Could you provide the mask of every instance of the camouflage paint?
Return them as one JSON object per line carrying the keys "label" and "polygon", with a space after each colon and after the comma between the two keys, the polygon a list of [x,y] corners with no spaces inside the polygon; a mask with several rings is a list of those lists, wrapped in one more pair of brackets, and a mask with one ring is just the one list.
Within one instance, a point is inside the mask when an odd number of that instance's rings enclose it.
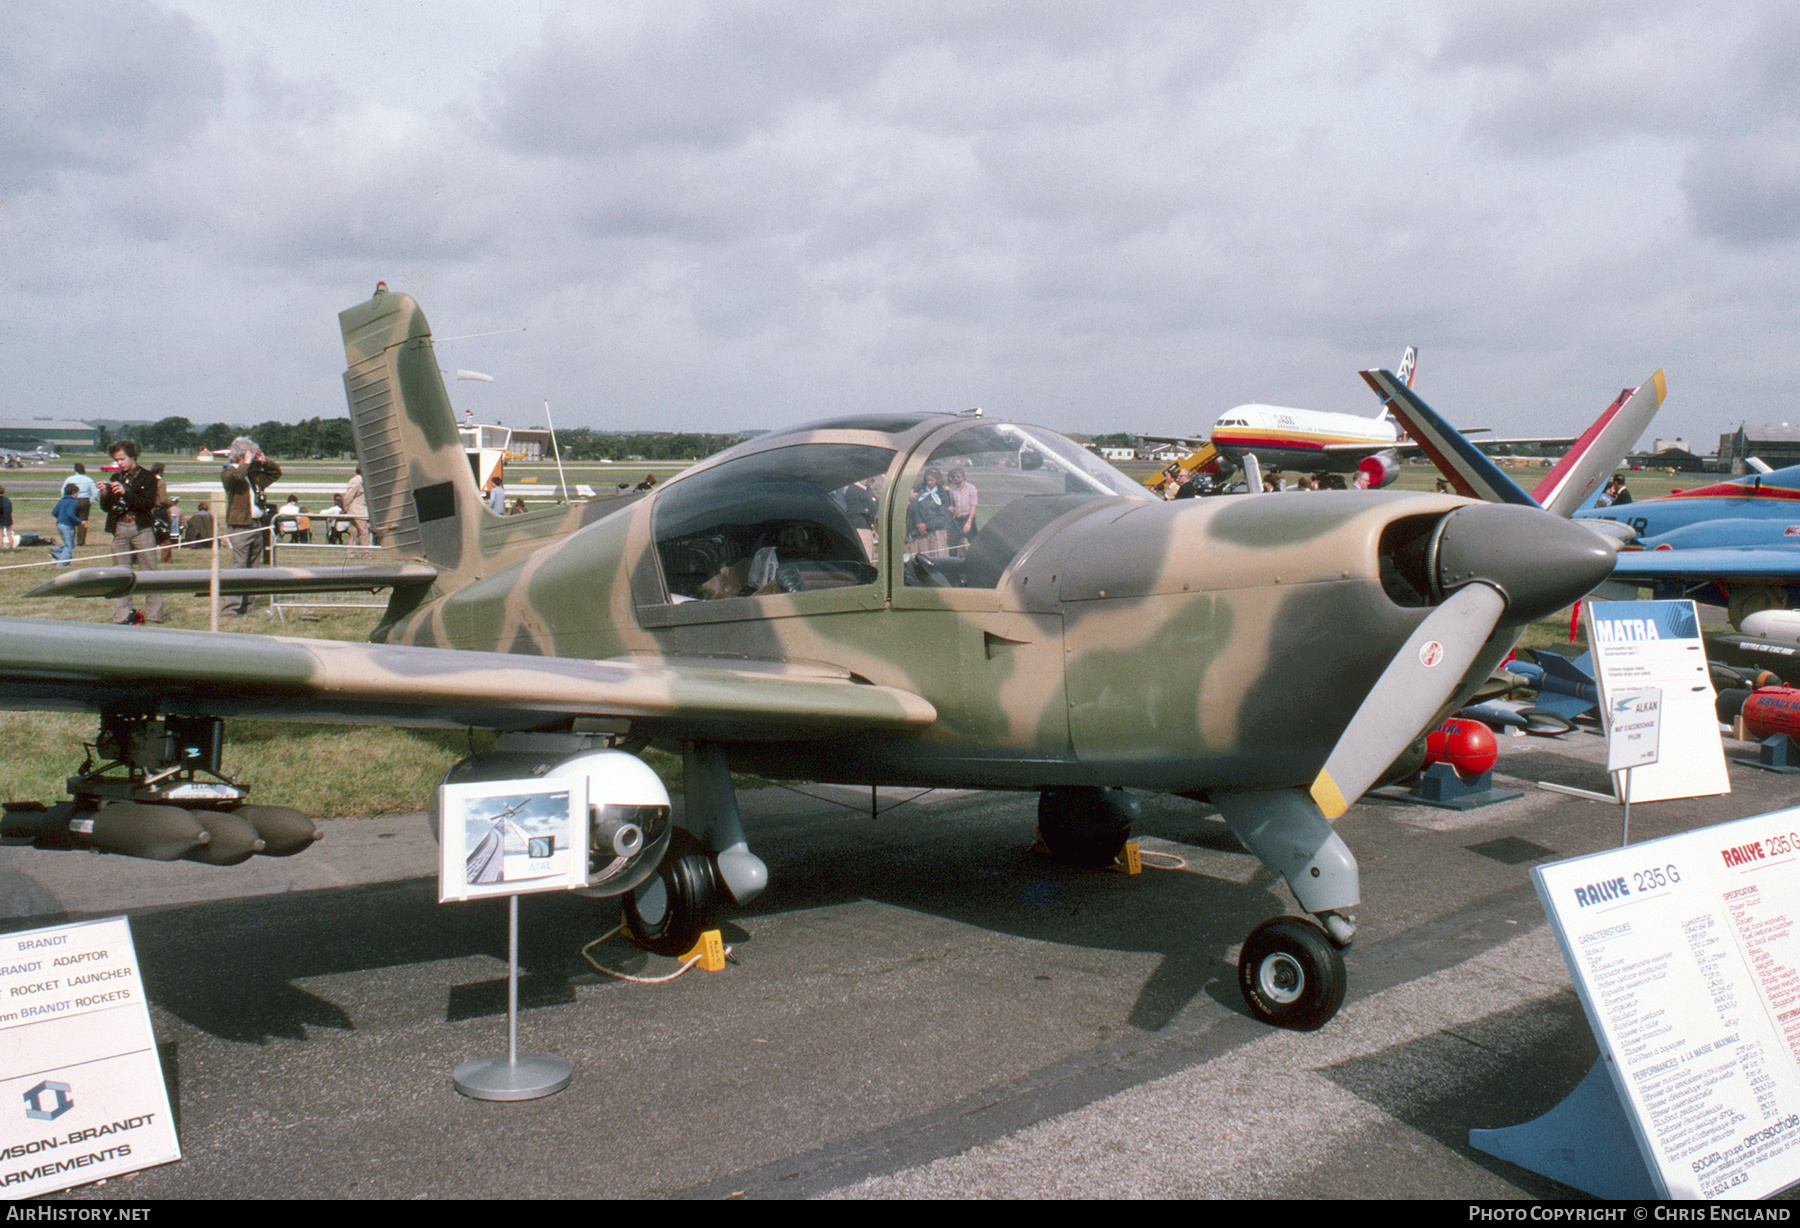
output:
{"label": "camouflage paint", "polygon": [[[772,745],[764,734],[741,731],[761,769],[827,780],[985,785],[1117,784],[1176,791],[1292,785],[1315,775],[1377,676],[1430,609],[1397,603],[1382,589],[1381,535],[1396,519],[1443,516],[1466,502],[1445,496],[1358,492],[1184,501],[1094,499],[1054,519],[1029,539],[995,588],[937,588],[902,579],[905,499],[931,455],[975,421],[934,413],[846,419],[773,433],[696,466],[640,500],[548,511],[521,525],[485,509],[464,456],[422,315],[409,298],[386,294],[343,314],[350,395],[377,518],[440,570],[431,588],[393,606],[388,642],[556,659],[612,660],[679,672],[723,667],[813,680],[820,691],[875,688],[921,697],[936,719],[902,733],[847,722],[833,737]],[[656,500],[679,484],[761,452],[814,445],[890,447],[878,578],[873,584],[676,603],[667,598],[654,541]],[[667,714],[624,718],[636,736],[671,738]]]}

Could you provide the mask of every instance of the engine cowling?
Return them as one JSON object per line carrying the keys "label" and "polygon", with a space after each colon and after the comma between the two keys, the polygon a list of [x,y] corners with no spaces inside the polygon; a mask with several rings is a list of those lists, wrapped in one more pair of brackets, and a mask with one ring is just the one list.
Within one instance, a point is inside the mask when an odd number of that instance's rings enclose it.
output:
{"label": "engine cowling", "polygon": [[1392,452],[1382,452],[1365,458],[1358,464],[1358,472],[1365,477],[1368,488],[1377,489],[1386,487],[1394,483],[1400,475],[1400,468],[1397,456]]}
{"label": "engine cowling", "polygon": [[[673,827],[668,793],[653,769],[636,756],[619,750],[587,750],[572,754],[498,751],[465,759],[455,764],[443,778],[442,785],[518,780],[537,783],[549,778],[586,777],[589,803],[589,878],[584,894],[609,897],[629,891],[653,875],[668,847]],[[439,793],[434,791],[427,812],[434,838],[440,837]]]}

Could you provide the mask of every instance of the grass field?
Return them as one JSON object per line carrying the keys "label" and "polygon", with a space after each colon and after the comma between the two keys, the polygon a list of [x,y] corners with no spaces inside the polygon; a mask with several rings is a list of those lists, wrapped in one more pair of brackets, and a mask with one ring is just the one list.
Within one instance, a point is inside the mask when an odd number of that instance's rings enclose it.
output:
{"label": "grass field", "polygon": [[[293,806],[322,817],[387,813],[420,808],[447,768],[489,737],[461,732],[231,720],[226,729],[226,769],[254,788],[253,800]],[[0,713],[0,737],[12,750],[0,762],[0,799],[53,801],[63,795],[65,778],[81,764],[81,744],[95,735],[96,721],[91,716],[50,713]],[[99,623],[111,620],[112,602],[93,599],[28,599],[23,595],[54,572],[46,547],[0,554],[0,615]],[[225,632],[363,640],[377,621],[379,604],[353,609],[291,607],[283,620],[269,615],[265,612],[223,624]],[[67,468],[0,471],[0,482],[15,502],[17,529],[53,538],[52,491]],[[211,621],[205,599],[173,595],[164,603],[167,626],[204,631]],[[629,474],[634,483],[649,469],[584,464],[569,470],[569,481],[605,491]],[[535,502],[534,491],[555,489],[555,467],[513,464],[509,492]],[[341,484],[353,471],[348,461],[284,465],[287,481]],[[218,465],[183,458],[163,458],[170,484],[217,480]],[[1561,646],[1568,643],[1567,613],[1529,628],[1525,646]],[[1643,499],[1695,481],[1663,474],[1632,474],[1633,489]],[[77,565],[111,563],[103,528],[96,514],[88,546],[77,551]],[[1405,466],[1398,488],[1430,490],[1436,472],[1426,466]],[[679,764],[670,756],[650,756],[672,789],[679,788]],[[205,552],[178,552],[174,567],[204,567]],[[1540,474],[1527,469],[1519,474],[1528,489]],[[659,467],[659,480],[679,470]]]}
{"label": "grass field", "polygon": [[[293,806],[322,818],[419,810],[449,767],[475,746],[491,745],[491,735],[453,731],[228,720],[224,769],[252,787],[252,801]],[[65,795],[64,780],[81,764],[83,743],[94,738],[98,721],[86,714],[0,713],[0,737],[11,750],[0,761],[0,801],[54,801]],[[0,616],[110,623],[113,602],[97,599],[29,599],[23,594],[55,573],[47,547],[0,554]],[[283,619],[270,616],[265,598],[258,614],[222,623],[223,632],[364,641],[375,624],[385,598],[361,593],[351,599],[371,603],[357,610],[292,605]],[[55,540],[51,510],[68,467],[0,471],[0,483],[15,503],[15,529]],[[664,479],[678,469],[585,465],[569,468],[569,484],[585,483],[604,493],[629,473],[633,484],[652,470]],[[172,595],[165,600],[165,626],[191,630],[208,630],[211,613],[204,598]],[[555,466],[514,465],[511,489],[531,503],[550,498],[556,482]],[[352,462],[284,463],[284,481],[343,484],[354,471]],[[167,483],[218,482],[219,465],[182,458],[145,456],[142,463],[165,462]],[[76,565],[111,565],[102,514],[94,512],[87,546],[76,551]],[[206,567],[207,551],[178,551],[170,567]],[[678,762],[664,755],[653,759],[672,787],[678,787]],[[100,458],[84,458],[91,476],[99,477]],[[309,509],[324,505],[326,498],[300,499]],[[193,494],[181,500],[189,509],[201,497]]]}

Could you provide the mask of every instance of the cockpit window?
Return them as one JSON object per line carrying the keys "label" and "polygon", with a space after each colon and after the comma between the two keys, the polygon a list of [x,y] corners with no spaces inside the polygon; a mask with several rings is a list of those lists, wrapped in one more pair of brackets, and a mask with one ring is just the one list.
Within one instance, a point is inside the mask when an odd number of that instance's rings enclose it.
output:
{"label": "cockpit window", "polygon": [[884,476],[895,455],[891,449],[862,445],[811,443],[743,456],[678,481],[658,496],[654,532],[669,599],[675,603],[873,584],[878,574],[877,510]]}
{"label": "cockpit window", "polygon": [[1090,501],[1122,497],[1148,499],[1145,489],[1096,456],[1058,436],[1009,423],[978,424],[937,446],[915,487],[906,495],[904,576],[906,584],[941,587],[994,588],[1028,542],[1051,521]]}

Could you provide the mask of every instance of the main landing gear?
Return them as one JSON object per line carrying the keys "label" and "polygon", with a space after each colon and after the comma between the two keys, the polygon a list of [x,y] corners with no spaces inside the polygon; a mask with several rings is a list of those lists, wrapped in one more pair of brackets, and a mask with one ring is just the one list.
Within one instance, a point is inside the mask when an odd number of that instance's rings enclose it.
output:
{"label": "main landing gear", "polygon": [[1141,802],[1123,788],[1071,786],[1042,789],[1040,794],[1037,835],[1052,859],[1071,865],[1105,867],[1117,860],[1130,836],[1132,825],[1141,815]]}
{"label": "main landing gear", "polygon": [[768,880],[767,866],[748,849],[727,760],[721,746],[708,743],[683,743],[684,826],[673,830],[668,848],[655,872],[632,889],[624,900],[625,923],[634,940],[655,953],[678,957],[690,951],[706,931],[717,927],[720,908],[727,902],[745,906],[763,892]]}
{"label": "main landing gear", "polygon": [[633,940],[656,954],[679,958],[693,948],[707,930],[717,927],[720,899],[714,863],[697,837],[678,827],[672,833],[669,850],[653,875],[624,897],[624,920]]}

